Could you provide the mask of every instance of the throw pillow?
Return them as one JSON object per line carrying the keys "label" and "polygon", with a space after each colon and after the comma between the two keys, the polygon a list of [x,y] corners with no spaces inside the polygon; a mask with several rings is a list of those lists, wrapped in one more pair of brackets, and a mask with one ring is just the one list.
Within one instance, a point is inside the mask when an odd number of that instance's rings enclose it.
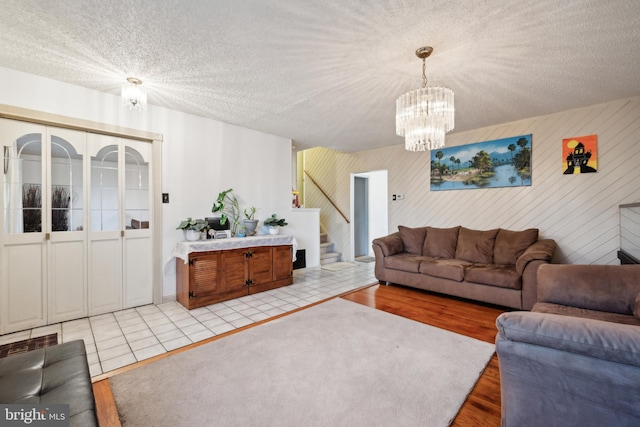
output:
{"label": "throw pillow", "polygon": [[449,228],[442,228],[426,227],[427,231],[426,238],[424,242],[423,255],[433,257],[437,257],[451,259],[455,257],[456,251],[456,247],[460,226]]}
{"label": "throw pillow", "polygon": [[494,255],[494,263],[501,265],[515,265],[517,260],[527,248],[538,240],[538,229],[533,228],[521,231],[512,231],[503,229],[499,229],[495,242]]}
{"label": "throw pillow", "polygon": [[488,264],[493,264],[493,253],[496,237],[498,233],[498,229],[489,230],[485,231],[473,230],[461,227],[459,233],[455,256],[455,258],[477,263]]}
{"label": "throw pillow", "polygon": [[426,231],[426,227],[414,228],[407,227],[403,226],[398,226],[398,227],[405,251],[413,254],[422,255],[422,248],[424,244],[425,237]]}

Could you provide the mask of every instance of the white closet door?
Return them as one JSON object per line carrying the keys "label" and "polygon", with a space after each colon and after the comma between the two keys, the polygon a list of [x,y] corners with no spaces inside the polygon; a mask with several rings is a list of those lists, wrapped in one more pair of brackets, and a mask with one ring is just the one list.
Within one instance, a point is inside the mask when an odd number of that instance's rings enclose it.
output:
{"label": "white closet door", "polygon": [[0,143],[2,158],[2,175],[0,230],[0,335],[21,330],[146,304],[153,303],[153,252],[152,248],[153,214],[153,147],[150,143],[0,118]]}
{"label": "white closet door", "polygon": [[152,171],[151,167],[152,145],[144,142],[106,136],[89,134],[88,139],[91,162],[91,211],[89,239],[89,272],[90,278],[89,313],[93,315],[153,303],[151,228],[153,223],[151,211],[152,183]]}
{"label": "white closet door", "polygon": [[48,274],[48,323],[55,323],[87,316],[87,251],[85,215],[86,185],[85,172],[86,132],[53,128],[49,127],[48,132],[49,155],[47,161],[47,199],[50,203],[47,212],[47,234]]}
{"label": "white closet door", "polygon": [[120,158],[123,154],[120,145],[119,138],[94,134],[88,134],[88,156],[90,163],[89,173],[90,191],[90,208],[88,237],[89,253],[88,271],[89,275],[89,315],[93,315],[116,311],[122,309],[122,245],[121,241],[122,227],[121,212],[121,187]]}
{"label": "white closet door", "polygon": [[125,308],[153,303],[151,228],[153,224],[153,219],[151,213],[152,179],[151,161],[152,155],[152,145],[148,143],[124,139],[124,146],[124,217],[125,231],[123,241],[123,263],[124,267],[123,284],[123,304]]}
{"label": "white closet door", "polygon": [[47,299],[46,278],[47,262],[44,242],[47,228],[47,215],[43,215],[48,206],[48,200],[43,195],[43,179],[46,174],[47,145],[43,143],[46,127],[38,125],[4,119],[0,119],[0,142],[3,148],[3,188],[0,195],[3,208],[1,221],[0,248],[0,333],[6,333],[44,325],[47,321]]}

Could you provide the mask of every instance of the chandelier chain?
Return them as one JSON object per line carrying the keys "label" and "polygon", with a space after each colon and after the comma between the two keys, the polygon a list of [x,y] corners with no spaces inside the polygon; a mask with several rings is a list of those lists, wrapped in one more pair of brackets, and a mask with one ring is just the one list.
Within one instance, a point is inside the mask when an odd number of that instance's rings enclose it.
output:
{"label": "chandelier chain", "polygon": [[423,62],[422,67],[422,78],[423,82],[422,84],[422,88],[426,88],[427,86],[426,67],[426,58],[422,58]]}

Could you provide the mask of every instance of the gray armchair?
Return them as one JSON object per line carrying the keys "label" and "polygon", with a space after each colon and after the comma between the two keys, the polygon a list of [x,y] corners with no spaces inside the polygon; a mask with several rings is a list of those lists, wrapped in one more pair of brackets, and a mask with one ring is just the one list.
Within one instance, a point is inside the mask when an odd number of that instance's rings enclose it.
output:
{"label": "gray armchair", "polygon": [[499,358],[502,399],[502,425],[518,427],[535,426],[640,426],[640,266],[564,265],[542,265],[538,272],[538,301],[530,312],[511,312],[500,315],[497,320],[498,331],[496,350]]}

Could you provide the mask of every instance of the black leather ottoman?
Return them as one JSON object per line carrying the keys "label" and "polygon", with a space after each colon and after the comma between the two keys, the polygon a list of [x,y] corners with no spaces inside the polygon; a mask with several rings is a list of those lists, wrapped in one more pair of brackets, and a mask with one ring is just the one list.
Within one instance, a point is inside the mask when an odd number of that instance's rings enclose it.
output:
{"label": "black leather ottoman", "polygon": [[21,354],[0,359],[0,403],[9,404],[69,404],[69,417],[71,426],[98,426],[96,411],[91,379],[83,340],[77,340]]}

